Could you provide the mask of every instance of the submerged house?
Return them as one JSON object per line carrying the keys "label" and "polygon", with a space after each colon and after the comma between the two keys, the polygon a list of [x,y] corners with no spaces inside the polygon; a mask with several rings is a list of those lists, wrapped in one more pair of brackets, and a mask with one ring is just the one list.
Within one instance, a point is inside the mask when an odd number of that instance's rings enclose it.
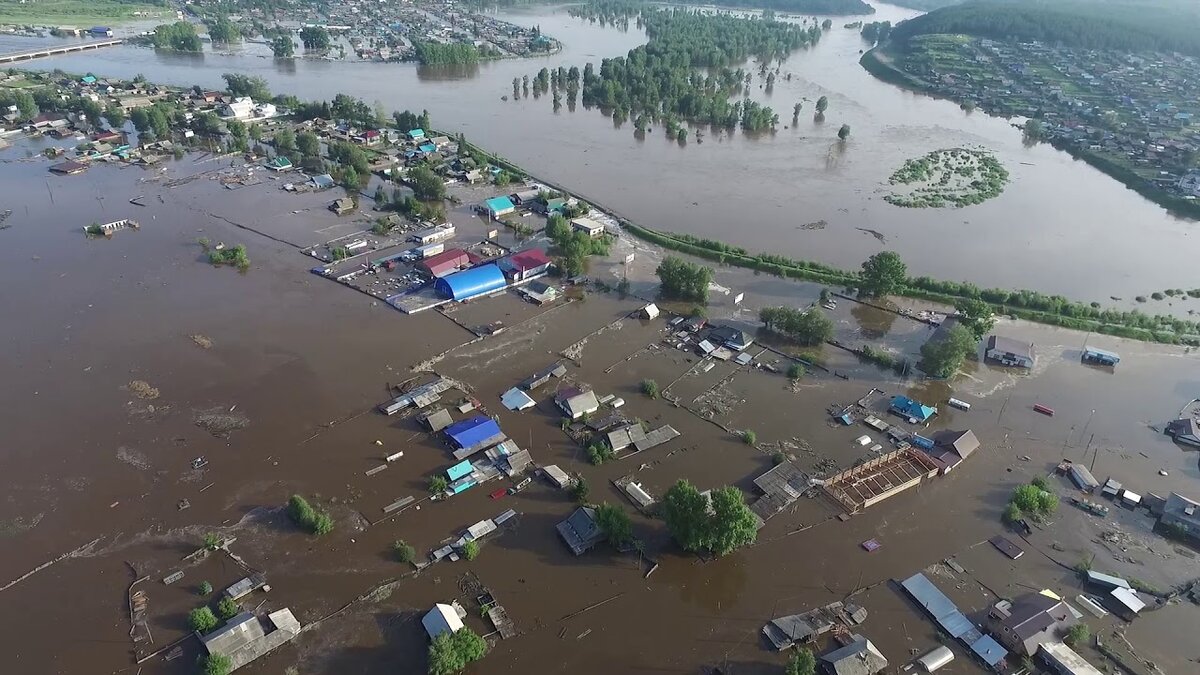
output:
{"label": "submerged house", "polygon": [[467,615],[465,610],[456,602],[450,605],[438,603],[422,618],[422,624],[431,640],[444,633],[454,634],[464,627],[463,619]]}
{"label": "submerged house", "polygon": [[301,625],[288,608],[284,608],[269,614],[264,620],[250,612],[244,612],[231,619],[222,627],[200,638],[208,654],[224,656],[231,660],[231,671],[246,665],[291,640],[301,631]]}
{"label": "submerged house", "polygon": [[583,392],[573,387],[569,387],[556,394],[555,403],[566,416],[573,420],[595,412],[601,407],[594,392],[590,391]]}
{"label": "submerged house", "polygon": [[1176,493],[1172,492],[1166,500],[1160,520],[1160,524],[1174,529],[1183,534],[1196,538],[1200,538],[1200,502],[1194,501]]}
{"label": "submerged house", "polygon": [[888,661],[870,640],[859,634],[854,634],[850,643],[819,658],[822,670],[830,675],[874,675],[883,671],[888,665]]}
{"label": "submerged house", "polygon": [[485,416],[480,415],[475,417],[449,425],[444,429],[446,436],[454,447],[462,450],[479,449],[502,441],[506,438],[495,420]]}
{"label": "submerged house", "polygon": [[891,401],[889,407],[890,412],[908,420],[911,423],[924,423],[937,414],[937,408],[925,405],[906,396],[896,396]]}
{"label": "submerged house", "polygon": [[1029,369],[1033,368],[1036,358],[1034,344],[1002,336],[992,335],[987,340],[985,352],[985,357],[1006,366],[1019,367]]}
{"label": "submerged house", "polygon": [[448,275],[438,279],[434,287],[441,295],[457,302],[462,302],[470,299],[504,290],[507,282],[501,270],[494,264],[488,264],[482,266]]}
{"label": "submerged house", "polygon": [[556,527],[560,536],[570,549],[576,556],[581,555],[591,549],[603,539],[604,535],[596,522],[596,511],[588,506],[580,506],[568,518],[560,522]]}
{"label": "submerged house", "polygon": [[1011,651],[1027,656],[1034,656],[1042,643],[1059,641],[1078,620],[1075,612],[1062,599],[1048,591],[1029,593],[1010,601],[1004,599],[996,603],[989,612],[987,622],[989,632]]}
{"label": "submerged house", "polygon": [[938,466],[940,475],[945,475],[951,471],[981,446],[975,434],[971,430],[959,431],[944,430],[933,435],[933,448],[920,448]]}
{"label": "submerged house", "polygon": [[1195,418],[1188,417],[1175,420],[1169,423],[1165,430],[1166,435],[1171,436],[1176,443],[1198,447],[1200,447],[1200,427]]}

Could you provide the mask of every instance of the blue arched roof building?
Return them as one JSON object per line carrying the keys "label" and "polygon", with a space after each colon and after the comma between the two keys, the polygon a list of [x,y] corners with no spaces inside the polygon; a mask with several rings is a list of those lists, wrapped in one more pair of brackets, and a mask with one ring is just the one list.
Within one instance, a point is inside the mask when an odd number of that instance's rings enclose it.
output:
{"label": "blue arched roof building", "polygon": [[506,280],[502,272],[496,264],[488,264],[460,272],[438,279],[435,286],[436,290],[444,296],[459,302],[481,295],[493,292],[505,288]]}

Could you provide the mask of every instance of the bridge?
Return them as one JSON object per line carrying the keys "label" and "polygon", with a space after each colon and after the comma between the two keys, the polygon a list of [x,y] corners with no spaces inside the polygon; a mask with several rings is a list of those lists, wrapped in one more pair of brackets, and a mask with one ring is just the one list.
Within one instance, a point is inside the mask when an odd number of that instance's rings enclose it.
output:
{"label": "bridge", "polygon": [[74,44],[51,47],[36,50],[0,55],[0,64],[9,63],[57,55],[118,45],[123,43],[124,39],[117,38],[113,39],[91,40]]}

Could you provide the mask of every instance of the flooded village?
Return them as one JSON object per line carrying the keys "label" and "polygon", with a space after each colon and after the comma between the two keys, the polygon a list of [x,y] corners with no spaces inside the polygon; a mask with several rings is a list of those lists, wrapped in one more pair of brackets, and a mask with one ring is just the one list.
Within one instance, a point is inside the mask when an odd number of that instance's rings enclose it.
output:
{"label": "flooded village", "polygon": [[[823,673],[1188,673],[1200,657],[1188,634],[1198,619],[1199,385],[1192,351],[1000,318],[953,377],[927,377],[920,347],[958,320],[951,308],[855,293],[684,257],[714,270],[703,303],[661,297],[657,270],[669,254],[630,235],[617,214],[554,186],[555,176],[532,176],[412,112],[386,117],[344,100],[343,114],[309,115],[229,92],[183,90],[86,76],[55,76],[64,110],[28,116],[9,108],[0,160],[6,362],[5,501],[0,509],[2,630],[14,672],[194,673],[215,654],[242,673],[427,672],[430,643],[450,645],[470,671],[782,673],[793,654],[809,649]],[[729,486],[751,513],[749,541],[726,555],[684,551],[666,523],[679,480],[694,486],[714,513]],[[803,348],[764,327],[759,311],[780,306],[822,314],[834,324],[828,341]],[[82,101],[148,115],[149,134],[99,124]],[[866,345],[905,367],[887,368],[862,358]],[[630,531],[614,536],[613,509],[629,520]]]}

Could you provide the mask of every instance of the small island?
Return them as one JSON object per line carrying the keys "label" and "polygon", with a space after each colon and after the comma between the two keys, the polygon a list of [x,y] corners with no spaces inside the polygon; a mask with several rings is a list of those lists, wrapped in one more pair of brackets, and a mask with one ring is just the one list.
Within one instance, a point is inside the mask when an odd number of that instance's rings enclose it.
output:
{"label": "small island", "polygon": [[896,188],[884,198],[889,204],[908,208],[962,207],[981,203],[1002,193],[1008,178],[1008,172],[992,154],[984,150],[960,148],[934,150],[923,157],[907,160],[889,179],[889,184]]}

